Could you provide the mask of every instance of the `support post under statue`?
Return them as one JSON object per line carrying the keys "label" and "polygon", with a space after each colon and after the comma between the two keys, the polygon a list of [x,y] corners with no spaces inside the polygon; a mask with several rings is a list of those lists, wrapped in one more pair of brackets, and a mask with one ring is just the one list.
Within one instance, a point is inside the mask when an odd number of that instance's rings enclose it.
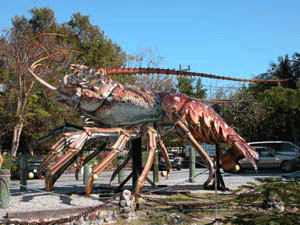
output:
{"label": "support post under statue", "polygon": [[220,167],[221,169],[220,162],[220,145],[218,144],[216,144],[216,180],[217,190],[221,190],[224,191],[229,189],[227,188],[226,188],[223,178],[221,174]]}
{"label": "support post under statue", "polygon": [[142,172],[142,157],[141,148],[142,142],[140,136],[139,138],[133,139],[132,142],[132,183],[133,191],[137,190],[136,189],[137,181],[139,177]]}
{"label": "support post under statue", "polygon": [[194,147],[191,147],[190,150],[189,165],[189,182],[191,183],[195,183],[195,167],[196,169],[195,162],[196,160],[195,151]]}
{"label": "support post under statue", "polygon": [[26,153],[22,153],[20,157],[20,191],[22,192],[27,190],[27,184],[28,168],[28,157]]}
{"label": "support post under statue", "polygon": [[[121,184],[124,180],[124,168],[120,170],[118,174],[118,183]],[[118,164],[121,165],[123,163],[124,159],[124,153],[122,152],[121,151],[118,155]]]}
{"label": "support post under statue", "polygon": [[159,182],[159,155],[157,149],[155,152],[155,156],[153,166],[153,182],[155,183]]}
{"label": "support post under statue", "polygon": [[84,172],[83,170],[83,185],[86,185],[87,182],[91,173],[92,169],[91,165],[87,164],[85,164],[83,168]]}

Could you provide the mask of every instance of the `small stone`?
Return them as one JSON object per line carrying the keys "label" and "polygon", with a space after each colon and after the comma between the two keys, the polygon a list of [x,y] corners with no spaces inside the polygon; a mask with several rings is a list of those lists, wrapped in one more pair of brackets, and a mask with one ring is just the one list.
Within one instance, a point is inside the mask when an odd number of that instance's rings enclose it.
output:
{"label": "small stone", "polygon": [[127,213],[123,214],[122,213],[122,217],[126,219],[128,219],[130,216],[130,214],[125,214]]}
{"label": "small stone", "polygon": [[133,211],[129,208],[127,207],[126,206],[123,210],[124,213],[129,213]]}
{"label": "small stone", "polygon": [[105,214],[106,213],[102,210],[101,210],[97,212],[97,216],[103,218]]}
{"label": "small stone", "polygon": [[89,215],[85,215],[87,216],[84,216],[84,221],[89,221]]}
{"label": "small stone", "polygon": [[111,215],[107,213],[107,215],[106,213],[103,219],[104,219],[104,222],[108,222],[112,221]]}
{"label": "small stone", "polygon": [[94,221],[97,219],[97,214],[95,213],[93,213],[89,215],[89,220]]}
{"label": "small stone", "polygon": [[182,217],[180,215],[176,215],[174,212],[172,215],[171,213],[171,217],[174,224],[177,224],[183,221]]}
{"label": "small stone", "polygon": [[113,210],[112,215],[113,220],[117,219],[118,215],[116,211],[114,211]]}
{"label": "small stone", "polygon": [[119,204],[120,207],[126,207],[126,200],[121,200]]}
{"label": "small stone", "polygon": [[85,223],[84,219],[85,218],[81,217],[76,221],[75,220],[74,225],[81,225]]}

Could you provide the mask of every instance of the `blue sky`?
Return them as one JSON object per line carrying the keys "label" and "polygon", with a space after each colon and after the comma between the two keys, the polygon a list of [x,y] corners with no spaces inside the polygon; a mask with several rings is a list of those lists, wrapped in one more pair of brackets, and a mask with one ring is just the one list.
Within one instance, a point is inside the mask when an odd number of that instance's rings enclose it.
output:
{"label": "blue sky", "polygon": [[50,7],[55,13],[58,23],[68,22],[72,14],[79,11],[84,15],[89,15],[92,24],[97,25],[104,31],[106,35],[121,46],[128,53],[134,54],[143,49],[152,48],[165,58],[160,67],[166,68],[177,68],[180,63],[185,67],[190,65],[192,71],[216,74],[228,76],[249,78],[255,75],[265,72],[272,61],[277,61],[278,56],[291,55],[296,52],[300,52],[299,46],[300,40],[300,1],[296,0],[292,1],[286,0],[277,1],[263,0],[259,1],[255,0],[248,1],[214,0],[205,1],[197,0],[171,0],[132,1],[116,0],[103,1],[91,0],[12,0],[6,1],[2,0],[0,11],[1,15],[0,29],[6,29],[11,27],[11,18],[16,15],[24,15],[30,18],[29,10],[34,7]]}

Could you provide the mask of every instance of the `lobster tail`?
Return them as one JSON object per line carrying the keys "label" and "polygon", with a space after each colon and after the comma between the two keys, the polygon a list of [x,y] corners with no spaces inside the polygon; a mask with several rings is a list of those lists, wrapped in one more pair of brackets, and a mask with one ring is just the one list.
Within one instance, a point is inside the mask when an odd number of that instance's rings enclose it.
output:
{"label": "lobster tail", "polygon": [[255,169],[257,169],[256,162],[259,158],[258,155],[235,130],[225,123],[225,122],[213,109],[198,101],[191,100],[187,99],[187,100],[182,106],[179,114],[183,120],[187,122],[189,130],[192,132],[194,137],[200,142],[211,142],[220,144],[221,143],[230,143],[230,147],[221,157],[222,165],[225,170],[229,170],[233,168],[238,160],[245,157],[250,161]]}
{"label": "lobster tail", "polygon": [[250,161],[256,171],[257,169],[256,162],[258,159],[258,154],[246,143],[242,141],[236,141],[232,143],[232,148],[228,150],[223,154],[221,158],[222,164],[224,170],[232,170],[235,166],[237,161],[242,158],[245,157]]}

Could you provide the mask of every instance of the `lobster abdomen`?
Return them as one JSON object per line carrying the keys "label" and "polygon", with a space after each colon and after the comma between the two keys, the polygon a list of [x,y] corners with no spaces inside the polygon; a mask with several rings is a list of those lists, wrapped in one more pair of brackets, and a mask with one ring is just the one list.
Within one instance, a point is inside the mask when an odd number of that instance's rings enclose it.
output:
{"label": "lobster abdomen", "polygon": [[165,94],[161,92],[162,99],[162,103],[165,114],[174,122],[174,120],[183,120],[188,128],[198,142],[215,143],[228,143],[232,144],[231,148],[223,154],[221,158],[224,170],[230,169],[234,167],[238,159],[244,157],[248,158],[256,170],[256,162],[258,159],[258,155],[235,130],[225,123],[225,121],[210,107],[201,102],[182,94],[172,93]]}

